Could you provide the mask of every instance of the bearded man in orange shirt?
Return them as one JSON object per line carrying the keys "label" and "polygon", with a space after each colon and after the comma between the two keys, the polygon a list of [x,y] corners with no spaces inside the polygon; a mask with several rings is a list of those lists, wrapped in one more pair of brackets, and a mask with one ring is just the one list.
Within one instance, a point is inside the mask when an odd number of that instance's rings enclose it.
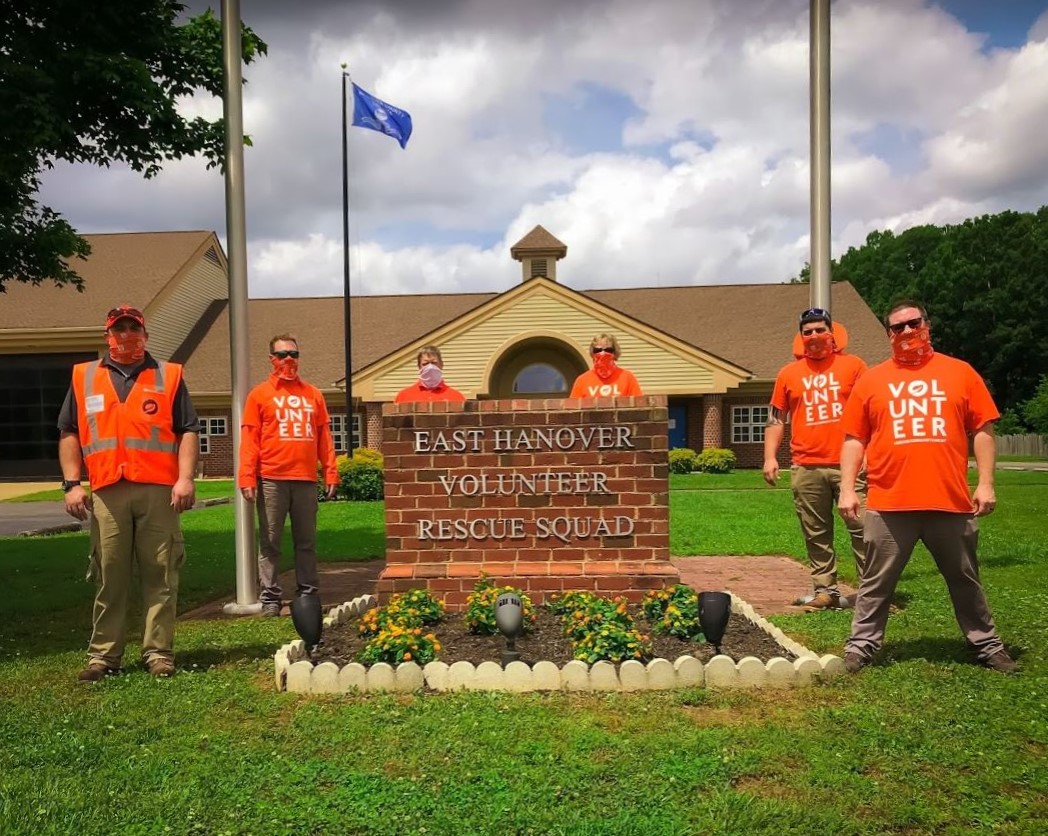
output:
{"label": "bearded man in orange shirt", "polygon": [[[779,474],[777,451],[785,434],[784,419],[788,414],[791,424],[791,482],[794,504],[809,558],[814,594],[793,602],[811,612],[852,606],[854,602],[840,595],[837,580],[837,557],[834,544],[834,508],[840,492],[840,453],[843,437],[841,422],[845,403],[866,365],[863,359],[839,352],[833,333],[830,312],[812,307],[802,313],[798,322],[805,355],[779,371],[770,404],[769,420],[765,429],[763,474],[767,483],[775,487]],[[847,521],[853,554],[860,579],[865,561],[861,518]]]}
{"label": "bearded man in orange shirt", "polygon": [[[978,517],[992,513],[996,506],[994,475],[996,449],[993,423],[1001,417],[983,380],[966,362],[933,351],[927,313],[920,304],[906,299],[892,306],[885,321],[894,356],[863,375],[845,409],[839,508],[844,519],[857,519],[860,505],[855,488],[856,476],[864,454],[868,464],[868,493],[865,517],[867,567],[862,579],[844,659],[846,670],[857,674],[882,646],[892,594],[918,540],[924,542],[945,580],[959,626],[979,664],[1006,674],[1018,670],[998,635],[980,579],[977,559]],[[972,440],[979,481],[973,494],[967,484],[969,436]]]}
{"label": "bearded man in orange shirt", "polygon": [[297,337],[284,333],[270,340],[270,358],[273,370],[268,380],[255,387],[247,396],[242,419],[238,486],[245,499],[257,503],[260,547],[259,565],[262,611],[263,616],[279,616],[282,605],[282,592],[279,582],[281,542],[286,519],[290,515],[298,595],[317,595],[319,591],[316,554],[316,522],[318,506],[317,462],[323,466],[327,499],[333,499],[339,482],[327,408],[322,392],[299,377],[299,350]]}

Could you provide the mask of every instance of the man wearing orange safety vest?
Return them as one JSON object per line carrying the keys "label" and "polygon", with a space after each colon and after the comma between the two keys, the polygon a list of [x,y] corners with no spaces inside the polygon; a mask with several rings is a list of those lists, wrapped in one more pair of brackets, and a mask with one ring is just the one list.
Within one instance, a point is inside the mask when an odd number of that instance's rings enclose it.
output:
{"label": "man wearing orange safety vest", "polygon": [[327,499],[334,499],[339,481],[327,408],[322,392],[299,377],[299,348],[297,338],[288,333],[270,339],[269,349],[272,372],[268,379],[254,388],[247,397],[241,423],[240,465],[237,482],[243,496],[257,505],[260,543],[259,568],[260,595],[263,616],[279,616],[282,606],[282,590],[279,583],[281,544],[286,518],[290,515],[298,595],[317,595],[319,591],[316,554],[316,521],[318,508],[317,465],[322,464]]}
{"label": "man wearing orange safety vest", "polygon": [[[67,513],[84,521],[92,511],[89,577],[97,582],[88,664],[78,677],[79,682],[95,682],[120,671],[125,644],[125,619],[133,566],[138,566],[145,618],[142,654],[148,672],[159,678],[174,674],[173,645],[179,574],[185,555],[178,514],[192,507],[195,497],[194,476],[198,458],[198,421],[178,363],[158,362],[146,350],[147,335],[142,311],[126,305],[109,310],[104,328],[109,352],[101,359],[79,364],[73,367],[72,383],[59,416],[59,453]],[[92,491],[88,496],[82,485],[85,467]]]}

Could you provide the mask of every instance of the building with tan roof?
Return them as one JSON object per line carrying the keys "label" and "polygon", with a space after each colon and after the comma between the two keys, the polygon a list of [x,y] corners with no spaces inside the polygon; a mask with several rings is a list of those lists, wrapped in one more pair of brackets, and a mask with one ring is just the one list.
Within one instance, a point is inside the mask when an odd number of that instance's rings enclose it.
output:
{"label": "building with tan roof", "polygon": [[[635,373],[646,394],[666,394],[671,409],[670,447],[728,447],[735,451],[741,466],[760,466],[768,400],[777,371],[789,360],[799,312],[808,306],[808,285],[762,284],[576,291],[557,276],[568,247],[538,226],[511,248],[511,256],[521,263],[522,283],[502,293],[352,297],[352,432],[354,445],[381,449],[381,408],[416,377],[416,352],[425,344],[441,346],[447,381],[470,398],[565,397],[575,377],[587,368],[589,340],[598,333],[614,333],[622,348],[621,364]],[[9,283],[0,301],[0,350],[5,356],[0,386],[7,399],[0,402],[0,478],[58,477],[56,416],[67,386],[72,363],[95,357],[104,349],[101,324],[108,308],[127,301],[144,309],[153,356],[185,363],[187,384],[203,421],[201,468],[204,475],[229,475],[232,471],[230,341],[225,257],[213,232],[176,232],[86,236],[94,252],[78,269],[86,290]],[[299,337],[303,376],[325,392],[339,450],[346,449],[343,308],[340,297],[251,299],[248,308],[251,380],[260,382],[269,371],[268,342],[273,335],[289,331]],[[848,282],[832,286],[834,317],[849,329],[849,349],[872,365],[888,357],[888,345],[878,319]]]}

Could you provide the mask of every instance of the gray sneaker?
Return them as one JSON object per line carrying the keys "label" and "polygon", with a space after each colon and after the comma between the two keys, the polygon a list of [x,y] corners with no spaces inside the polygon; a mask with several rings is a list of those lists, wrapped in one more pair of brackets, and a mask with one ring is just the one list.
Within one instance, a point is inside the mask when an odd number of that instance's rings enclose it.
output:
{"label": "gray sneaker", "polygon": [[278,604],[265,604],[262,608],[261,613],[262,617],[279,617],[281,613],[281,606]]}

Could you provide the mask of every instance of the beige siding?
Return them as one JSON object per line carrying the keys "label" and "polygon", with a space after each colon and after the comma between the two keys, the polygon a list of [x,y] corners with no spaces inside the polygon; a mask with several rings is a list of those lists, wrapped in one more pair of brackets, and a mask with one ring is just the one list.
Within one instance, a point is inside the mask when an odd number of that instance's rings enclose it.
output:
{"label": "beige siding", "polygon": [[[556,337],[573,346],[585,357],[592,337],[601,332],[614,333],[622,348],[622,365],[635,373],[644,391],[650,394],[711,391],[719,382],[713,371],[701,365],[692,357],[681,356],[646,336],[617,329],[606,320],[547,293],[525,295],[516,303],[479,322],[466,332],[447,341],[441,346],[448,383],[470,397],[489,392],[488,371],[498,358],[492,352],[503,351],[524,337],[538,335]],[[413,354],[397,367],[387,372],[374,382],[374,396],[381,399],[391,398],[401,389],[416,380],[417,368]]]}
{"label": "beige siding", "polygon": [[228,282],[225,271],[216,261],[205,256],[200,258],[181,279],[165,290],[149,308],[147,322],[150,353],[159,359],[168,359],[186,338],[213,300],[228,298]]}

